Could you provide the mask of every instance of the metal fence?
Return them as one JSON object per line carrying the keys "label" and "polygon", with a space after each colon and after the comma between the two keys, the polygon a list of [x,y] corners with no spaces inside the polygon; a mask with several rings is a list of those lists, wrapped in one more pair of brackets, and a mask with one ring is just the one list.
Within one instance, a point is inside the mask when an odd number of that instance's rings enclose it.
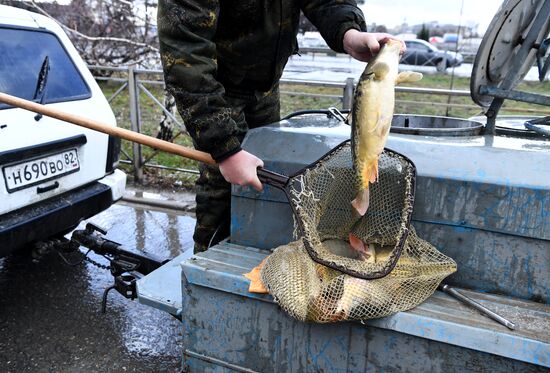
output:
{"label": "metal fence", "polygon": [[[342,55],[328,48],[322,47],[300,47],[299,53],[302,54],[312,55],[314,59],[316,55],[320,55],[333,56]],[[475,59],[476,53],[467,51],[460,51],[460,53],[463,57],[463,63],[473,63]],[[454,49],[443,48],[445,49],[439,49],[443,52],[455,52]],[[350,55],[346,55],[350,62],[353,58]]]}
{"label": "metal fence", "polygon": [[[140,98],[148,100],[176,125],[174,139],[183,136],[188,136],[181,120],[165,107],[163,103],[151,91],[151,87],[164,88],[164,82],[161,70],[147,70],[130,67],[117,67],[89,66],[97,81],[107,81],[111,83],[115,83],[118,87],[108,99],[110,103],[124,92],[127,92],[130,126],[131,130],[142,133],[142,111],[140,105]],[[342,82],[330,82],[281,79],[282,85],[287,87],[298,86],[334,88],[342,93],[333,95],[327,94],[310,93],[299,91],[281,90],[281,95],[306,96],[321,98],[328,98],[339,101],[343,110],[350,109],[352,104],[354,87],[354,78],[348,78]],[[143,180],[143,168],[151,168],[196,174],[198,173],[197,169],[173,167],[152,162],[153,158],[160,152],[154,151],[144,157],[141,145],[134,142],[131,147],[131,152],[122,149],[121,163],[130,164],[133,170],[134,180],[139,183]],[[450,97],[457,97],[470,96],[470,92],[465,90],[456,90],[404,87],[396,87],[396,92],[412,93],[425,98],[428,95],[445,96],[449,98],[446,102],[439,103],[419,98],[414,100],[396,100],[397,103],[402,103],[421,106],[440,106],[448,109],[454,107],[478,109],[478,106],[452,103]],[[121,123],[119,118],[119,125],[125,126],[125,123]],[[160,117],[155,121],[160,122]]]}

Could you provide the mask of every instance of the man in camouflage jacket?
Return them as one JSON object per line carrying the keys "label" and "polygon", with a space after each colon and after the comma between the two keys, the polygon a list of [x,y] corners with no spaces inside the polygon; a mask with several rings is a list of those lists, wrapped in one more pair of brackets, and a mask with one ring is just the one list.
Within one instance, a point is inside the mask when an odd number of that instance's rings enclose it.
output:
{"label": "man in camouflage jacket", "polygon": [[162,62],[168,91],[175,97],[178,109],[197,149],[210,153],[220,167],[201,165],[201,175],[197,182],[197,224],[194,235],[195,252],[205,250],[228,235],[230,214],[230,184],[249,185],[260,191],[262,186],[256,175],[256,168],[264,165],[260,159],[241,149],[240,145],[248,129],[278,121],[280,117],[278,82],[289,56],[297,51],[296,35],[301,11],[318,29],[329,46],[337,52],[345,52],[362,61],[367,61],[379,50],[380,46],[391,35],[367,33],[362,13],[353,0],[158,0],[158,29]]}

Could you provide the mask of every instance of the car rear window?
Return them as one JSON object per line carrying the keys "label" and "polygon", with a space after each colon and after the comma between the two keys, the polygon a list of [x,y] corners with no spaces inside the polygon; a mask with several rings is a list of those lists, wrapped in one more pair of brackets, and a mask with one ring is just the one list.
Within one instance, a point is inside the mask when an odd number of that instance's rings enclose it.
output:
{"label": "car rear window", "polygon": [[[29,100],[35,99],[35,92],[40,71],[46,56],[49,60],[49,71],[44,92],[43,103],[47,103],[76,100],[90,97],[90,90],[58,38],[53,33],[35,30],[0,27],[0,91],[6,93]],[[0,109],[4,109],[9,106],[0,103]]]}

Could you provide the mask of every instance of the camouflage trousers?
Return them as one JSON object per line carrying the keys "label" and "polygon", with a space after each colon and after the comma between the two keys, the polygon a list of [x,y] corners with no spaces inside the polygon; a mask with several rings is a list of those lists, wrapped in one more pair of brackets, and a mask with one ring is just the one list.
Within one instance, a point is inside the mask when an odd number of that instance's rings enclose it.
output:
{"label": "camouflage trousers", "polygon": [[[223,178],[217,166],[200,164],[200,176],[196,183],[196,224],[193,238],[195,243],[194,253],[205,251],[211,246],[228,237],[230,232],[230,219],[231,185]],[[232,109],[232,117],[238,127],[240,141],[242,142],[248,130],[272,123],[280,120],[279,88],[277,84],[271,91],[262,94],[226,93],[225,99]]]}

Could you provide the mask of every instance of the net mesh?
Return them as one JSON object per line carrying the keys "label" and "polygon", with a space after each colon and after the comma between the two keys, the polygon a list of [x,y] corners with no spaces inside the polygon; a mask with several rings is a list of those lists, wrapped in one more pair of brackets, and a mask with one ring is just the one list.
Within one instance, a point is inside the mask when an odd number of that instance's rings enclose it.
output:
{"label": "net mesh", "polygon": [[[410,224],[414,198],[415,169],[413,164],[400,154],[386,150],[382,154],[379,161],[379,182],[370,185],[370,206],[365,216],[359,217],[355,214],[350,203],[357,192],[359,183],[352,166],[351,146],[349,141],[340,145],[313,165],[291,178],[287,192],[302,239],[277,248],[268,258],[261,272],[262,280],[279,305],[291,315],[299,320],[323,323],[347,320],[360,320],[385,316],[415,307],[432,294],[443,279],[456,270],[456,263],[427,242],[417,237]],[[350,232],[374,249],[374,257],[362,261],[348,242]]]}
{"label": "net mesh", "polygon": [[[418,237],[412,230],[407,239],[401,255],[392,271],[386,277],[369,280],[354,277],[313,261],[304,246],[304,240],[298,240],[278,248],[268,257],[261,271],[261,279],[278,304],[291,316],[302,321],[325,323],[348,320],[363,320],[382,317],[413,308],[428,298],[446,276],[456,271],[456,263],[450,258],[441,253],[432,245]],[[376,255],[386,256],[389,251],[379,250]]]}
{"label": "net mesh", "polygon": [[[400,154],[386,150],[382,154],[379,161],[379,181],[370,185],[370,204],[366,214],[359,218],[350,204],[358,190],[359,181],[352,167],[351,143],[346,141],[304,171],[291,178],[289,184],[289,199],[294,211],[300,232],[303,236],[306,248],[313,260],[357,277],[366,278],[376,278],[385,276],[395,264],[403,247],[407,234],[414,201],[414,191],[415,169],[413,164]],[[327,245],[326,242],[332,240],[348,241],[350,232],[371,247],[379,245],[389,248],[389,255],[377,256],[375,260],[359,260],[356,252],[352,251],[350,245]]]}

